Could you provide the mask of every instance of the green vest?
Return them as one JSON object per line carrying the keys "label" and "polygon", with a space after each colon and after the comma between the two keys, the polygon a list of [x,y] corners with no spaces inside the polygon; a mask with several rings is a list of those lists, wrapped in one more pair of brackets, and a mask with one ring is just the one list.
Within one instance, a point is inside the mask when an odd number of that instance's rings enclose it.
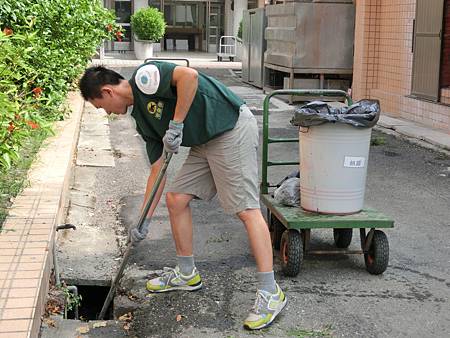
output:
{"label": "green vest", "polygon": [[[185,119],[184,124],[182,145],[188,147],[203,144],[223,133],[234,128],[239,116],[239,108],[245,102],[223,84],[215,79],[199,72],[198,79],[198,88],[191,106]],[[172,72],[177,65],[172,63],[153,61],[151,63],[158,68],[160,75],[160,82],[156,93],[151,95],[142,93],[136,84],[135,80],[137,69],[133,74],[129,82],[132,89],[134,100],[132,115],[136,122],[136,129],[146,142],[147,153],[151,164],[161,157],[163,149],[162,139],[174,115],[177,98],[176,87],[171,86]]]}

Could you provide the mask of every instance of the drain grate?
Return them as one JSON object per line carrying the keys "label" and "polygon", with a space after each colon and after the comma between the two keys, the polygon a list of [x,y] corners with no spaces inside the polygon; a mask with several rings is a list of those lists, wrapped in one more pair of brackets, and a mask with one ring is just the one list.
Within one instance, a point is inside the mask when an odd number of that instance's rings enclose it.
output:
{"label": "drain grate", "polygon": [[[110,287],[108,286],[77,285],[78,293],[81,297],[79,309],[79,319],[85,321],[92,320],[96,320],[101,311],[103,305],[109,291]],[[113,319],[113,303],[112,301],[107,311],[104,319]],[[67,317],[69,319],[75,319],[74,308],[68,312]]]}

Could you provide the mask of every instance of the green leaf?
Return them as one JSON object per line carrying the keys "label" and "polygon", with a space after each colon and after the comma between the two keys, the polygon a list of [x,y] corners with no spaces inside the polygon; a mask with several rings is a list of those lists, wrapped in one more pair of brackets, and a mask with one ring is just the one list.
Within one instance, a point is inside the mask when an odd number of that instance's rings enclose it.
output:
{"label": "green leaf", "polygon": [[7,168],[10,168],[11,166],[11,160],[9,154],[6,152],[2,154],[2,156],[4,163]]}

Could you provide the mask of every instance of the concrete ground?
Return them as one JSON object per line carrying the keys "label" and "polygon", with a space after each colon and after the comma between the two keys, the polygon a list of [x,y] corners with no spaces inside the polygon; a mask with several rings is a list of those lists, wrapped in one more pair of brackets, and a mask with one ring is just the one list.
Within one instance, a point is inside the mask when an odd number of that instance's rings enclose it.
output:
{"label": "concrete ground", "polygon": [[[274,267],[276,278],[288,297],[288,305],[270,328],[255,332],[247,332],[242,327],[242,321],[252,306],[255,294],[255,263],[249,249],[245,230],[237,218],[225,214],[216,199],[211,202],[196,201],[192,203],[193,211],[196,264],[202,275],[204,288],[194,293],[180,292],[152,295],[147,294],[144,287],[146,279],[164,266],[174,266],[176,261],[165,202],[161,202],[153,219],[149,235],[134,252],[121,284],[121,289],[114,302],[116,317],[132,311],[133,320],[126,331],[120,321],[108,325],[120,327],[113,336],[127,335],[139,337],[306,337],[314,336],[351,337],[444,337],[450,335],[450,309],[448,299],[450,283],[449,255],[450,185],[450,157],[443,153],[423,148],[392,136],[374,132],[379,145],[371,147],[366,190],[366,205],[378,209],[395,220],[395,228],[386,230],[390,245],[390,265],[383,275],[377,276],[366,273],[363,256],[308,256],[298,277],[283,277],[277,255]],[[77,231],[65,230],[60,235],[58,255],[63,277],[72,283],[106,285],[118,264],[127,227],[136,223],[149,168],[143,144],[136,132],[131,117],[108,119],[108,134],[92,144],[92,152],[108,147],[102,140],[110,140],[110,154],[114,159],[114,166],[102,166],[94,162],[76,167],[68,222],[77,223]],[[261,91],[244,84],[230,70],[208,69],[207,73],[219,78],[250,103],[261,127]],[[297,129],[289,125],[293,109],[280,101],[272,106],[270,133],[275,136],[297,136]],[[272,159],[298,159],[298,147],[292,144],[273,145]],[[333,248],[333,239],[331,230],[318,230],[312,232],[312,246],[320,248]],[[187,153],[185,148],[180,154],[174,156],[168,171],[169,181]],[[277,182],[293,169],[277,167],[270,171],[271,182]],[[58,333],[59,337],[77,337],[73,322],[66,333]],[[359,236],[355,233],[350,249],[358,249]],[[133,68],[119,68],[123,76],[130,77]],[[44,328],[42,337],[50,337],[55,328]],[[94,336],[110,337],[107,333]],[[58,327],[67,327],[63,322]]]}

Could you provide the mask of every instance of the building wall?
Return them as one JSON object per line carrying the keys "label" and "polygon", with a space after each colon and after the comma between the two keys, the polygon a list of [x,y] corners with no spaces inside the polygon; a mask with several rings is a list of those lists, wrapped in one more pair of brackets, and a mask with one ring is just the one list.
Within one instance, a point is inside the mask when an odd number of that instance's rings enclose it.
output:
{"label": "building wall", "polygon": [[353,95],[355,99],[370,98],[380,100],[383,114],[403,118],[448,131],[450,134],[450,106],[429,102],[408,97],[411,93],[412,69],[413,55],[412,51],[413,23],[415,16],[415,0],[356,0],[355,45],[353,87]]}
{"label": "building wall", "polygon": [[443,28],[444,36],[443,40],[442,61],[441,84],[442,87],[450,87],[450,0],[446,0],[444,15],[445,17],[445,25]]}
{"label": "building wall", "polygon": [[248,1],[246,0],[234,0],[234,7],[233,28],[233,36],[237,36],[239,25],[243,17],[243,11],[248,9]]}
{"label": "building wall", "polygon": [[224,27],[225,35],[233,35],[233,31],[234,27],[233,25],[234,19],[233,17],[234,13],[231,9],[231,5],[232,1],[230,0],[225,0],[224,6],[225,10],[225,23]]}
{"label": "building wall", "polygon": [[137,10],[148,7],[148,1],[146,0],[135,0],[134,3],[134,12],[133,10],[134,14]]}

